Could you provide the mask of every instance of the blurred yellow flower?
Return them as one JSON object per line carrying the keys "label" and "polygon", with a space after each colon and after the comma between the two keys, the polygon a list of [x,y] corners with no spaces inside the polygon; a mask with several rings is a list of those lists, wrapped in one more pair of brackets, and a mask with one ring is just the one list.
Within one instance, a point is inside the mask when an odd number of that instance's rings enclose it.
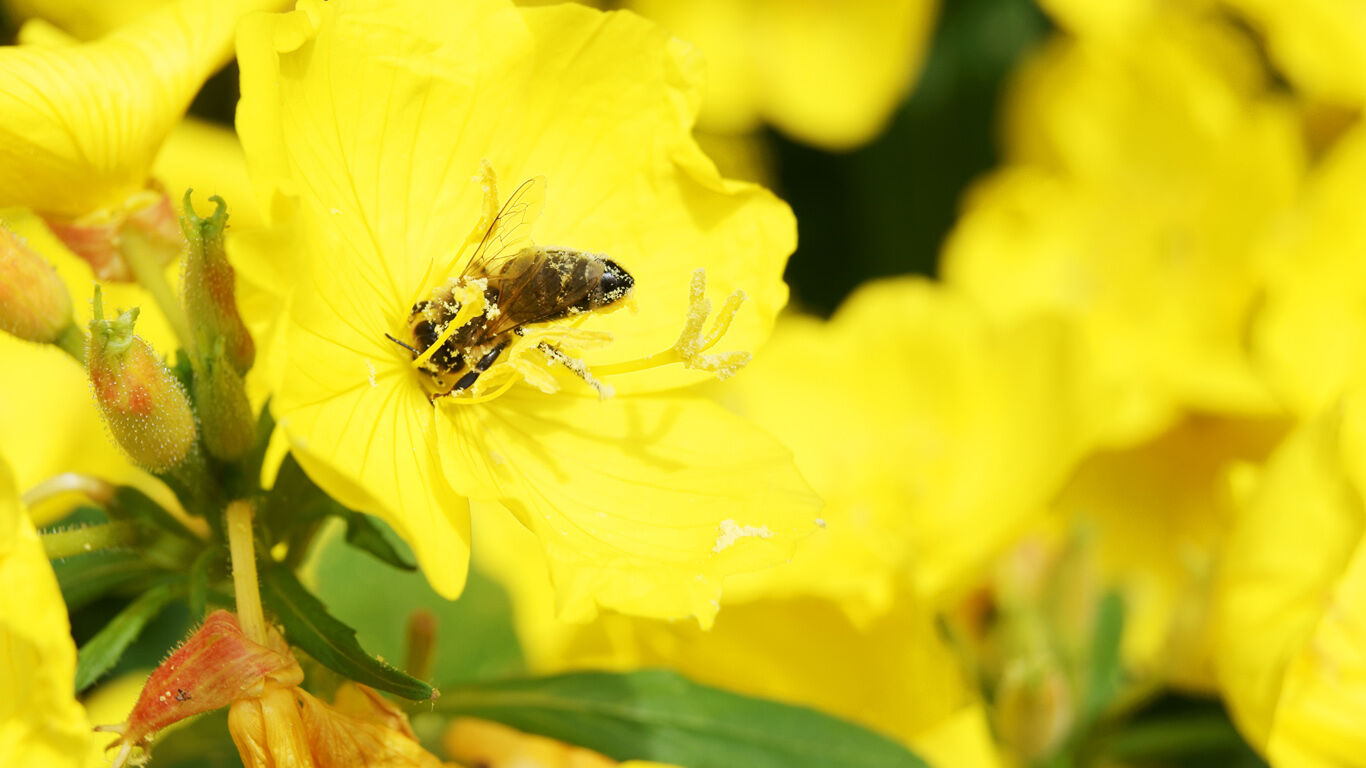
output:
{"label": "blurred yellow flower", "polygon": [[753,131],[765,120],[798,140],[831,149],[849,149],[870,140],[885,126],[919,74],[935,19],[938,0],[878,0],[794,2],[787,0],[631,0],[626,6],[660,23],[674,34],[700,47],[709,71],[699,122],[703,130],[725,133]]}
{"label": "blurred yellow flower", "polygon": [[1269,54],[1296,88],[1312,98],[1355,109],[1366,105],[1366,6],[1356,0],[1301,0],[1292,4],[1273,0],[1223,0],[1224,4],[1237,10],[1266,38]]}
{"label": "blurred yellow flower", "polygon": [[618,762],[586,749],[532,734],[523,733],[497,723],[471,718],[457,718],[445,730],[442,740],[446,753],[462,765],[481,766],[485,768],[616,768],[670,768],[662,764],[639,761]]}
{"label": "blurred yellow flower", "polygon": [[1215,572],[1226,537],[1237,515],[1229,484],[1232,471],[1244,464],[1263,461],[1287,428],[1281,420],[1223,419],[1194,415],[1152,440],[1131,448],[1099,451],[1085,459],[1054,505],[1066,527],[1079,531],[1081,546],[1090,548],[1099,590],[1116,590],[1124,601],[1125,621],[1120,655],[1126,670],[1137,680],[1161,681],[1188,689],[1211,690],[1215,683],[1211,665],[1210,610]]}
{"label": "blurred yellow flower", "polygon": [[17,21],[36,17],[50,22],[79,40],[93,40],[144,17],[154,10],[169,4],[170,0],[121,0],[115,3],[104,0],[5,0],[4,4]]}
{"label": "blurred yellow flower", "polygon": [[1217,670],[1226,701],[1242,733],[1277,766],[1366,766],[1366,732],[1360,727],[1366,714],[1366,556],[1361,537],[1366,528],[1362,493],[1366,486],[1366,404],[1359,391],[1322,416],[1304,423],[1278,449],[1261,472],[1247,478],[1244,511],[1228,541],[1219,576],[1216,610]]}
{"label": "blurred yellow flower", "polygon": [[[815,529],[816,505],[784,447],[695,393],[668,390],[709,377],[675,364],[636,372],[636,360],[680,360],[670,348],[685,320],[703,322],[702,296],[689,294],[689,274],[701,267],[716,295],[743,288],[748,297],[725,336],[724,348],[752,350],[765,336],[787,293],[779,274],[795,242],[791,213],[765,189],[721,179],[689,136],[698,80],[696,60],[660,30],[630,14],[603,14],[575,5],[527,9],[487,1],[457,4],[305,2],[295,14],[252,17],[239,38],[244,94],[237,121],[261,200],[302,242],[298,284],[289,300],[288,363],[274,409],[308,474],[346,505],[380,516],[411,543],[433,587],[452,598],[462,589],[469,549],[468,497],[498,499],[539,536],[550,555],[565,611],[585,616],[598,604],[654,616],[710,619],[725,576],[784,560],[796,538]],[[483,188],[472,178],[486,161],[506,185],[545,176],[544,214],[525,222],[537,241],[605,252],[634,276],[634,312],[584,312],[571,326],[550,327],[570,348],[611,341],[581,355],[589,374],[600,373],[617,396],[605,399],[571,374],[550,374],[536,345],[517,343],[466,394],[432,400],[410,353],[385,337],[413,339],[408,319],[415,301],[455,277],[501,200],[488,173]]]}
{"label": "blurred yellow flower", "polygon": [[1366,250],[1366,223],[1360,215],[1361,200],[1366,199],[1366,128],[1358,126],[1341,136],[1330,151],[1316,163],[1300,204],[1286,217],[1275,238],[1264,242],[1260,252],[1270,283],[1251,333],[1252,344],[1265,374],[1284,403],[1301,416],[1310,416],[1333,404],[1344,391],[1366,383],[1366,262],[1360,257]]}
{"label": "blurred yellow flower", "polygon": [[34,527],[20,504],[18,491],[7,463],[0,456],[0,764],[8,766],[94,766],[103,764],[102,753],[85,713],[73,694],[76,654],[61,594]]}
{"label": "blurred yellow flower", "polygon": [[728,601],[707,632],[690,623],[645,619],[605,612],[589,625],[572,624],[558,619],[545,561],[530,533],[493,515],[481,515],[476,530],[476,564],[503,584],[512,600],[519,642],[533,671],[546,673],[585,668],[625,670],[666,665],[699,682],[732,691],[807,706],[879,731],[905,744],[937,766],[965,767],[998,765],[982,709],[954,651],[948,646],[928,609],[903,593],[880,618],[854,623],[836,602],[810,597],[780,597],[735,604]]}
{"label": "blurred yellow flower", "polygon": [[0,110],[8,117],[0,129],[0,207],[23,206],[40,213],[67,243],[91,260],[102,277],[128,278],[117,254],[122,236],[134,228],[155,241],[177,239],[175,218],[164,195],[148,178],[159,145],[179,120],[203,81],[227,60],[237,18],[245,11],[272,5],[268,0],[181,1],[169,4],[93,43],[0,47]]}
{"label": "blurred yellow flower", "polygon": [[1266,283],[1253,253],[1294,199],[1306,161],[1296,110],[1268,90],[1254,50],[1233,25],[1161,13],[1116,40],[1100,37],[1057,38],[1025,67],[1013,92],[1006,123],[1008,163],[969,195],[966,210],[946,248],[943,269],[946,279],[1006,318],[1051,311],[1075,319],[1087,339],[1087,354],[1101,376],[1106,439],[1122,445],[1150,438],[1175,422],[1186,409],[1236,414],[1271,412],[1274,402],[1246,353],[1246,330]]}
{"label": "blurred yellow flower", "polygon": [[1075,405],[1080,387],[1074,345],[1061,323],[1038,320],[1011,325],[992,321],[981,308],[955,292],[922,279],[906,278],[868,283],[848,299],[828,323],[796,314],[784,317],[758,360],[733,380],[714,386],[716,399],[773,433],[794,451],[800,469],[827,504],[821,515],[826,527],[802,542],[792,565],[737,578],[737,596],[818,595],[840,602],[855,613],[879,613],[906,586],[931,605],[964,586],[1034,517],[1042,513],[1087,446],[1087,416]]}

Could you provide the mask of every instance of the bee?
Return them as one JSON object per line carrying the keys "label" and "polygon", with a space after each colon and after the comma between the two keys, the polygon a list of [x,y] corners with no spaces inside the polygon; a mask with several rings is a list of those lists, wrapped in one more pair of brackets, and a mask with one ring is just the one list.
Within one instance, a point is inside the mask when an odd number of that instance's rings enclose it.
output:
{"label": "bee", "polygon": [[[635,280],[624,268],[604,255],[565,248],[535,246],[527,236],[544,203],[545,178],[537,177],[523,183],[501,207],[460,276],[431,297],[413,304],[407,323],[411,341],[406,342],[386,333],[386,337],[419,358],[438,342],[462,307],[455,294],[469,294],[460,288],[481,288],[487,303],[482,312],[454,330],[418,368],[433,379],[436,391],[431,398],[457,395],[469,389],[496,362],[517,336],[525,335],[527,326],[557,321],[583,313],[613,308],[630,295]],[[548,358],[583,376],[583,366],[552,344],[543,342],[537,345]]]}

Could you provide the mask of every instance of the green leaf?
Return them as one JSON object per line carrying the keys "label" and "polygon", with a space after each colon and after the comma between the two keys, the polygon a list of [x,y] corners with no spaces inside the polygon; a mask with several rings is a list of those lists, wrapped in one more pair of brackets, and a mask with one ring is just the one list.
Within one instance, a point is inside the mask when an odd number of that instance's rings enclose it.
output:
{"label": "green leaf", "polygon": [[345,539],[348,544],[370,554],[378,560],[401,570],[416,571],[417,567],[410,557],[406,557],[396,549],[367,515],[356,512],[350,512],[347,517],[347,528]]}
{"label": "green leaf", "polygon": [[1122,681],[1121,645],[1123,634],[1124,608],[1121,596],[1115,592],[1109,592],[1104,596],[1099,607],[1093,636],[1091,668],[1086,691],[1083,718],[1084,723],[1094,722],[1103,712],[1118,692]]}
{"label": "green leaf", "polygon": [[[427,611],[437,619],[437,644],[431,679],[442,686],[468,680],[484,680],[523,674],[525,667],[513,622],[511,602],[502,586],[472,567],[460,598],[452,602],[434,592],[422,573],[397,570],[376,561],[373,557],[345,543],[338,523],[330,523],[319,535],[308,565],[317,596],[325,602],[333,616],[357,628],[358,639],[365,648],[387,659],[403,659],[407,646],[406,626],[415,610]],[[410,557],[407,547],[381,520],[367,518],[403,556]]]}
{"label": "green leaf", "polygon": [[289,532],[303,525],[311,525],[329,515],[344,514],[344,509],[313,483],[307,476],[292,455],[287,455],[279,468],[274,485],[265,500],[257,516],[258,523],[269,530],[268,540],[283,540]]}
{"label": "green leaf", "polygon": [[125,608],[79,650],[75,678],[75,689],[79,692],[90,686],[117,663],[129,646],[138,636],[146,625],[164,609],[174,597],[177,591],[173,585],[163,584],[144,593]]}
{"label": "green leaf", "polygon": [[209,548],[200,553],[193,562],[186,578],[188,587],[187,598],[190,614],[196,621],[200,620],[206,615],[208,599],[210,576],[210,571],[222,556],[222,549]]}
{"label": "green leaf", "polygon": [[299,647],[320,663],[347,678],[411,700],[432,700],[437,693],[431,686],[404,673],[367,654],[358,643],[353,629],[331,616],[324,605],[301,584],[290,569],[277,565],[261,571],[261,593],[266,603],[276,614],[285,629],[289,642]]}
{"label": "green leaf", "polygon": [[863,728],[807,708],[753,698],[699,685],[667,670],[644,670],[626,674],[595,672],[576,673],[540,678],[469,684],[445,690],[438,706],[442,712],[483,718],[592,749],[618,760],[643,759],[697,768],[827,768],[831,766],[858,766],[862,768],[924,768],[928,765],[895,741]]}

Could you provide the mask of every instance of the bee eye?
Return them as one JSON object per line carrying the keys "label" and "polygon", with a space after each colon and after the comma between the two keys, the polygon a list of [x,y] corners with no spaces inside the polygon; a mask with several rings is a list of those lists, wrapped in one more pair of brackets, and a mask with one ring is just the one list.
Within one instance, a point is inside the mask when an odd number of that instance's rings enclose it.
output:
{"label": "bee eye", "polygon": [[604,303],[611,303],[623,297],[630,291],[634,284],[634,278],[623,268],[609,259],[603,259],[604,271],[597,289],[602,293]]}

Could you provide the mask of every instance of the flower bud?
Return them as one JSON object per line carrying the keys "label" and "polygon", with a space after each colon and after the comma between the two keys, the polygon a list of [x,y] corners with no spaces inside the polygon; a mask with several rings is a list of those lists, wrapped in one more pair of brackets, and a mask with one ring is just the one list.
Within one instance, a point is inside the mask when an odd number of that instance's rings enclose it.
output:
{"label": "flower bud", "polygon": [[243,379],[228,359],[221,336],[207,358],[196,368],[194,381],[195,401],[200,418],[205,447],[210,454],[223,461],[234,461],[242,457],[250,448],[255,438],[255,426]]}
{"label": "flower bud", "polygon": [[132,332],[138,311],[135,307],[112,320],[103,319],[101,293],[97,285],[87,353],[87,367],[96,402],[116,440],[135,462],[152,472],[165,473],[180,464],[194,448],[198,432],[193,412],[181,384],[147,343]]}
{"label": "flower bud", "polygon": [[1051,655],[1041,654],[1031,657],[1019,658],[1008,664],[996,691],[996,725],[1003,741],[1029,763],[1048,757],[1060,747],[1070,732],[1075,720],[1074,696],[1069,681],[1060,664]]}
{"label": "flower bud", "polygon": [[185,251],[183,300],[198,350],[210,350],[221,339],[228,357],[238,374],[246,374],[254,360],[254,343],[239,314],[235,296],[235,273],[226,256],[223,239],[227,216],[225,202],[218,196],[210,198],[216,205],[216,211],[207,219],[200,219],[193,210],[190,192],[186,191],[181,226],[189,248]]}
{"label": "flower bud", "polygon": [[124,254],[124,248],[138,247],[149,251],[159,265],[167,265],[180,254],[184,245],[176,224],[174,211],[164,190],[156,187],[140,191],[129,198],[120,209],[95,211],[75,221],[45,215],[44,219],[52,233],[77,255],[90,265],[97,279],[104,281],[130,282],[136,279]]}
{"label": "flower bud", "polygon": [[44,343],[55,343],[65,330],[73,326],[71,301],[65,285],[53,268],[7,227],[0,225],[0,329],[26,340]]}

